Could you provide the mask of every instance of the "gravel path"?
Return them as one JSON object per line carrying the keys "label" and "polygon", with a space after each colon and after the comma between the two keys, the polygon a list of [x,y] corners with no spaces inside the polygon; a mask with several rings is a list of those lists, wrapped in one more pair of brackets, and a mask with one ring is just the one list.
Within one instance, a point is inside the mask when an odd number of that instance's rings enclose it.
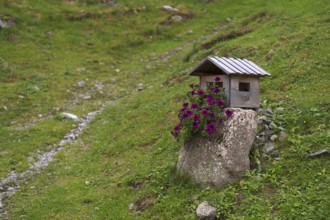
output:
{"label": "gravel path", "polygon": [[37,152],[37,156],[38,160],[32,164],[30,166],[28,169],[20,173],[17,173],[13,171],[4,179],[0,180],[0,218],[5,216],[8,212],[5,208],[3,201],[9,198],[15,194],[18,189],[20,189],[20,182],[35,174],[48,165],[52,161],[54,160],[54,157],[57,153],[65,148],[64,145],[67,143],[72,142],[77,139],[82,132],[88,125],[88,124],[95,116],[103,111],[108,105],[112,105],[116,103],[116,101],[110,102],[102,105],[98,110],[88,113],[85,118],[80,119],[78,127],[69,131],[63,138],[59,143],[54,145],[53,149],[47,152]]}

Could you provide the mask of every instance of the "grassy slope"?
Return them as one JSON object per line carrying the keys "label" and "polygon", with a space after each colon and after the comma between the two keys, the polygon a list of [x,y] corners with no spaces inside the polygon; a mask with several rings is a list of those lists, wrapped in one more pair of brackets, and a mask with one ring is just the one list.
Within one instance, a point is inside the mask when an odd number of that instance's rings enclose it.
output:
{"label": "grassy slope", "polygon": [[[8,202],[11,218],[22,216],[28,219],[89,219],[193,219],[196,205],[205,200],[220,208],[220,213],[231,219],[265,219],[310,218],[322,219],[330,215],[327,209],[329,205],[329,162],[327,158],[308,159],[304,156],[311,150],[329,147],[329,103],[327,96],[329,52],[327,4],[323,1],[279,1],[272,3],[257,1],[242,2],[222,1],[206,4],[197,1],[186,3],[172,1],[173,5],[195,12],[194,18],[183,23],[164,27],[157,24],[166,18],[167,14],[160,11],[161,1],[126,3],[126,7],[108,8],[97,5],[84,6],[75,4],[69,6],[63,2],[53,5],[28,0],[24,4],[6,3],[5,12],[19,18],[18,27],[0,31],[1,41],[5,43],[0,49],[1,62],[1,103],[10,110],[1,110],[1,134],[0,177],[12,170],[23,170],[28,164],[26,158],[38,149],[44,149],[58,140],[73,124],[57,117],[38,122],[30,128],[17,131],[18,126],[30,123],[39,114],[56,115],[58,111],[53,107],[60,107],[60,111],[70,111],[81,116],[98,106],[99,102],[126,96],[119,104],[108,108],[94,120],[80,141],[59,154],[56,161],[41,174],[29,182]],[[287,140],[277,145],[284,160],[275,164],[269,163],[269,167],[262,174],[262,181],[256,181],[257,171],[252,171],[241,181],[222,190],[209,189],[201,190],[184,178],[175,176],[174,169],[180,145],[174,141],[169,132],[176,122],[176,111],[184,98],[188,83],[198,80],[185,77],[186,72],[208,54],[246,57],[256,62],[272,73],[272,77],[262,81],[263,105],[282,106],[286,108],[284,124],[290,134]],[[67,93],[66,89],[87,94],[93,88],[79,88],[73,84],[88,78],[90,86],[97,81],[105,83],[104,94],[92,93],[93,100],[77,100],[74,93]],[[190,46],[174,56],[166,63],[157,58],[166,51],[182,44],[197,39],[194,48]],[[80,16],[82,8],[101,17],[79,21],[68,21],[67,16]],[[137,8],[145,4],[146,10],[133,15],[120,16],[130,8]],[[213,28],[223,26],[222,30],[207,40],[200,36],[211,34]],[[139,93],[133,92],[138,82],[145,83],[145,90]],[[240,37],[222,40],[233,33],[242,33]],[[81,67],[87,67],[87,71],[82,73],[75,70]],[[132,212],[128,208],[129,203],[137,204]],[[143,68],[149,63],[154,67],[150,71]],[[40,91],[30,90],[34,84],[40,87]],[[190,62],[181,62],[189,56]],[[52,30],[51,38],[45,34]],[[20,100],[18,94],[28,98]],[[117,74],[114,69],[121,69]],[[138,214],[133,216],[135,210]]]}

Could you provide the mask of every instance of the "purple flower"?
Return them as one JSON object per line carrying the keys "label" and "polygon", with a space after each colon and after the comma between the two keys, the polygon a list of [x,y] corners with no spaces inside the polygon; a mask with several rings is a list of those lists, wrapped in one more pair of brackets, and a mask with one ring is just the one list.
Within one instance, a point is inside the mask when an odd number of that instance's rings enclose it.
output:
{"label": "purple flower", "polygon": [[180,131],[182,124],[183,123],[179,123],[174,129],[174,131],[178,131],[176,132]]}
{"label": "purple flower", "polygon": [[218,88],[213,88],[212,91],[213,93],[217,94],[221,92],[222,91]]}
{"label": "purple flower", "polygon": [[191,106],[192,109],[198,109],[199,105],[198,107],[198,104],[193,103]]}
{"label": "purple flower", "polygon": [[195,84],[194,85],[193,83],[189,85],[190,88],[194,88]]}
{"label": "purple flower", "polygon": [[188,110],[184,113],[187,114],[188,117],[193,115],[193,112],[190,110]]}
{"label": "purple flower", "polygon": [[206,131],[208,134],[212,134],[215,130],[216,127],[215,126],[213,123],[208,123],[206,130]]}
{"label": "purple flower", "polygon": [[186,111],[186,108],[182,108],[181,107],[180,112],[182,112]]}
{"label": "purple flower", "polygon": [[204,94],[203,90],[198,90],[198,95],[200,96],[204,95]]}
{"label": "purple flower", "polygon": [[182,119],[184,119],[188,117],[188,114],[186,112],[182,115]]}
{"label": "purple flower", "polygon": [[194,121],[198,121],[200,118],[200,116],[196,114],[194,116]]}
{"label": "purple flower", "polygon": [[194,121],[193,124],[193,128],[197,129],[198,127],[199,126],[197,121]]}
{"label": "purple flower", "polygon": [[215,117],[214,113],[210,111],[209,114],[210,117],[214,118]]}
{"label": "purple flower", "polygon": [[220,107],[221,107],[225,104],[224,103],[222,100],[218,99],[217,101],[216,99],[216,104]]}
{"label": "purple flower", "polygon": [[226,109],[225,112],[226,116],[229,117],[233,116],[233,111],[229,109]]}
{"label": "purple flower", "polygon": [[218,75],[215,79],[216,83],[217,82],[221,81],[221,79]]}
{"label": "purple flower", "polygon": [[218,118],[218,122],[221,124],[223,121],[221,118]]}
{"label": "purple flower", "polygon": [[181,106],[185,108],[188,107],[189,103],[188,102],[184,102],[186,103],[182,103],[184,104]]}
{"label": "purple flower", "polygon": [[213,105],[214,104],[213,97],[212,96],[208,96],[206,100],[206,103],[210,104],[208,105]]}
{"label": "purple flower", "polygon": [[207,109],[203,109],[201,113],[203,114],[201,115],[208,115],[208,110]]}
{"label": "purple flower", "polygon": [[191,91],[191,95],[193,95],[197,93],[195,92],[197,91],[193,90]]}

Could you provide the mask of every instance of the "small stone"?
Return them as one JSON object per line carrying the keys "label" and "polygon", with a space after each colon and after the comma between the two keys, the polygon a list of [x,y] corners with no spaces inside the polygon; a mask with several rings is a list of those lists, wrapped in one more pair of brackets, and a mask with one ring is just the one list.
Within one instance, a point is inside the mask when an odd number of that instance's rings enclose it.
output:
{"label": "small stone", "polygon": [[153,67],[152,66],[148,64],[148,65],[145,66],[146,71],[147,70],[151,70]]}
{"label": "small stone", "polygon": [[280,155],[278,151],[277,150],[273,150],[275,151],[271,152],[270,156],[273,158],[277,158],[281,156]]}
{"label": "small stone", "polygon": [[130,203],[128,207],[131,211],[133,209],[135,205],[133,204],[135,203],[131,203],[131,205]]}
{"label": "small stone", "polygon": [[286,132],[282,131],[279,133],[279,137],[278,137],[280,141],[284,141],[282,140],[286,139],[287,135]]}
{"label": "small stone", "polygon": [[278,135],[274,134],[270,137],[270,139],[273,143],[278,137]]}
{"label": "small stone", "polygon": [[178,9],[168,5],[163,5],[162,8],[163,9],[168,12],[178,12],[179,10]]}
{"label": "small stone", "polygon": [[175,15],[171,17],[171,19],[177,22],[179,22],[183,20],[182,16],[178,15]]}
{"label": "small stone", "polygon": [[207,201],[204,201],[197,207],[196,212],[197,216],[202,220],[214,220],[216,217],[217,212],[217,208],[210,206]]}
{"label": "small stone", "polygon": [[143,91],[144,90],[143,85],[141,82],[139,85],[138,83],[138,91]]}
{"label": "small stone", "polygon": [[61,112],[62,117],[74,120],[75,121],[79,122],[80,120],[76,115],[69,113],[67,113],[63,112],[62,114]]}
{"label": "small stone", "polygon": [[91,99],[93,97],[89,96],[84,96],[83,99],[88,100],[86,99]]}
{"label": "small stone", "polygon": [[86,68],[84,67],[80,67],[82,68],[77,68],[76,71],[79,72],[85,72],[86,70]]}
{"label": "small stone", "polygon": [[31,88],[36,91],[40,91],[40,88],[39,87],[35,85],[36,86],[32,86]]}
{"label": "small stone", "polygon": [[265,130],[265,136],[269,137],[270,136],[274,134],[275,132],[271,130]]}
{"label": "small stone", "polygon": [[268,155],[270,153],[275,149],[275,145],[273,143],[269,142],[265,144],[264,149],[264,153]]}
{"label": "small stone", "polygon": [[277,127],[277,125],[273,122],[272,122],[269,124],[269,128],[272,129],[276,129]]}
{"label": "small stone", "polygon": [[309,154],[308,156],[311,157],[315,157],[320,156],[324,154],[329,154],[330,153],[329,150],[324,149],[320,149],[320,150],[315,151]]}
{"label": "small stone", "polygon": [[107,1],[106,6],[111,7],[115,6],[116,2],[116,1],[113,0],[113,1],[108,2]]}
{"label": "small stone", "polygon": [[284,108],[283,107],[279,107],[275,109],[275,112],[278,113],[283,113],[284,112]]}
{"label": "small stone", "polygon": [[267,116],[261,115],[263,116],[259,116],[258,119],[259,119],[258,123],[261,124],[270,124],[271,120],[266,117]]}
{"label": "small stone", "polygon": [[118,73],[121,71],[119,69],[115,69],[115,72]]}
{"label": "small stone", "polygon": [[279,157],[274,158],[275,161],[280,161],[282,159]]}
{"label": "small stone", "polygon": [[26,98],[24,96],[20,95],[18,95],[18,98],[22,99]]}
{"label": "small stone", "polygon": [[82,81],[78,82],[78,84],[79,87],[83,87],[87,84],[86,83],[85,81]]}

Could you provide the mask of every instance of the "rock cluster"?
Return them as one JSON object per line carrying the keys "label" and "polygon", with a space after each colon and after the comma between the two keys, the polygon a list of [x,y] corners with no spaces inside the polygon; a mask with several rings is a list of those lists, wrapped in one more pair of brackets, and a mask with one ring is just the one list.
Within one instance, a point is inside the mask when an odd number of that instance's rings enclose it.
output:
{"label": "rock cluster", "polygon": [[283,118],[281,114],[284,112],[284,108],[276,108],[274,111],[269,108],[265,109],[258,109],[258,132],[255,139],[254,146],[260,149],[265,157],[271,156],[275,161],[280,160],[280,154],[276,147],[276,142],[281,141],[285,139],[287,135],[284,128],[276,124],[275,120],[279,121]]}

